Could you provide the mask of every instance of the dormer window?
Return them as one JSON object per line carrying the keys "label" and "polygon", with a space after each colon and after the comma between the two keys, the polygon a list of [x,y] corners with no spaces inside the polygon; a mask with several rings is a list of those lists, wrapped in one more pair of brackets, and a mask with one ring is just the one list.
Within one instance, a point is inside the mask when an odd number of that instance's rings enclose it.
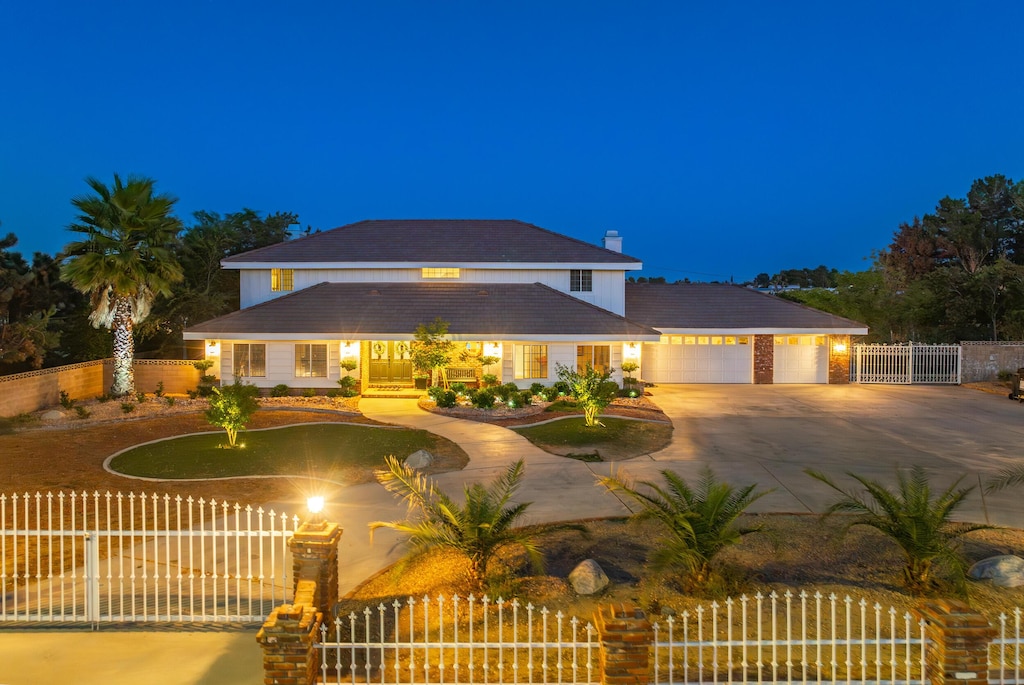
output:
{"label": "dormer window", "polygon": [[592,270],[570,270],[570,292],[592,292],[593,281]]}
{"label": "dormer window", "polygon": [[424,279],[460,279],[460,268],[424,267],[421,271],[421,277]]}
{"label": "dormer window", "polygon": [[282,291],[293,291],[294,269],[289,269],[271,268],[271,290],[275,292]]}

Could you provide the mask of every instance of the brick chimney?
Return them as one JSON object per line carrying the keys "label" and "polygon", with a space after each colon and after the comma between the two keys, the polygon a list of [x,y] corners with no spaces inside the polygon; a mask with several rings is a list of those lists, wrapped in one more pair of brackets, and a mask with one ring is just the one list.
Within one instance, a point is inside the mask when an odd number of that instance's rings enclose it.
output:
{"label": "brick chimney", "polygon": [[607,230],[603,240],[603,245],[605,249],[620,253],[622,253],[622,238],[616,230]]}

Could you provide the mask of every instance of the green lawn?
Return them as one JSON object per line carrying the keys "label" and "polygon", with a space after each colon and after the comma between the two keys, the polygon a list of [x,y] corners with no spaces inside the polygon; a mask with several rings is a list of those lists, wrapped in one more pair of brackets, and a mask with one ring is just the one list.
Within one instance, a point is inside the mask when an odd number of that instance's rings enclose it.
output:
{"label": "green lawn", "polygon": [[627,459],[660,450],[671,442],[672,428],[671,424],[606,417],[599,417],[605,427],[587,428],[582,417],[574,417],[537,425],[513,429],[542,449],[558,455],[580,455],[597,453],[603,461]]}
{"label": "green lawn", "polygon": [[361,425],[333,424],[305,424],[296,426],[240,433],[238,443],[245,448],[225,449],[220,446],[227,442],[225,433],[194,434],[135,447],[115,457],[110,464],[111,469],[124,474],[164,479],[186,479],[257,475],[305,475],[351,483],[372,481],[372,469],[382,465],[386,455],[405,457],[419,449],[426,449],[437,458],[432,472],[462,468],[468,460],[461,448],[444,438],[422,430],[381,428]]}

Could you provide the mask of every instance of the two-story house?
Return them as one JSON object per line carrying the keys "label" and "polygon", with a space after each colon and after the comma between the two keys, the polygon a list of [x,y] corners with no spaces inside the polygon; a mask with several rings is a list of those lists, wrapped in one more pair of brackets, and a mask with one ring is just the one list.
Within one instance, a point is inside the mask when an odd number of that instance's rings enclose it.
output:
{"label": "two-story house", "polygon": [[697,284],[659,285],[626,283],[626,272],[642,269],[641,260],[622,254],[622,237],[608,230],[600,247],[515,220],[381,220],[364,221],[226,258],[221,265],[240,272],[241,310],[188,328],[185,339],[202,340],[223,382],[239,377],[260,387],[331,388],[344,373],[342,361],[355,362],[363,387],[412,386],[414,370],[409,357],[416,327],[439,318],[449,323],[448,334],[471,355],[501,360],[481,370],[524,388],[535,382],[549,384],[557,378],[557,366],[611,368],[619,381],[623,362],[633,361],[641,366],[636,375],[652,382],[698,383],[847,382],[849,336],[868,332],[862,324],[734,286]]}

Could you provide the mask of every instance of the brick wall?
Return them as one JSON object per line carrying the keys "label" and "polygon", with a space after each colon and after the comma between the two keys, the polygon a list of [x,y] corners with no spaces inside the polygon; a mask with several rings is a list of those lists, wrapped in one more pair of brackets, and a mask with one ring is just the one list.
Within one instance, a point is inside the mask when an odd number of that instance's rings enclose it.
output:
{"label": "brick wall", "polygon": [[[60,391],[66,391],[71,399],[81,400],[94,398],[108,391],[112,383],[112,360],[98,360],[82,363],[4,376],[0,376],[0,416],[8,417],[59,405]],[[199,373],[192,365],[192,361],[172,360],[136,360],[134,365],[137,389],[149,393],[155,392],[158,381],[164,381],[164,392],[182,394],[198,385]]]}
{"label": "brick wall", "polygon": [[1018,368],[1024,367],[1024,342],[1017,341],[1009,342],[982,342],[970,341],[961,343],[961,366],[962,382],[996,381],[999,371],[1005,371],[1015,373]]}
{"label": "brick wall", "polygon": [[754,335],[754,384],[772,384],[774,377],[774,335]]}

